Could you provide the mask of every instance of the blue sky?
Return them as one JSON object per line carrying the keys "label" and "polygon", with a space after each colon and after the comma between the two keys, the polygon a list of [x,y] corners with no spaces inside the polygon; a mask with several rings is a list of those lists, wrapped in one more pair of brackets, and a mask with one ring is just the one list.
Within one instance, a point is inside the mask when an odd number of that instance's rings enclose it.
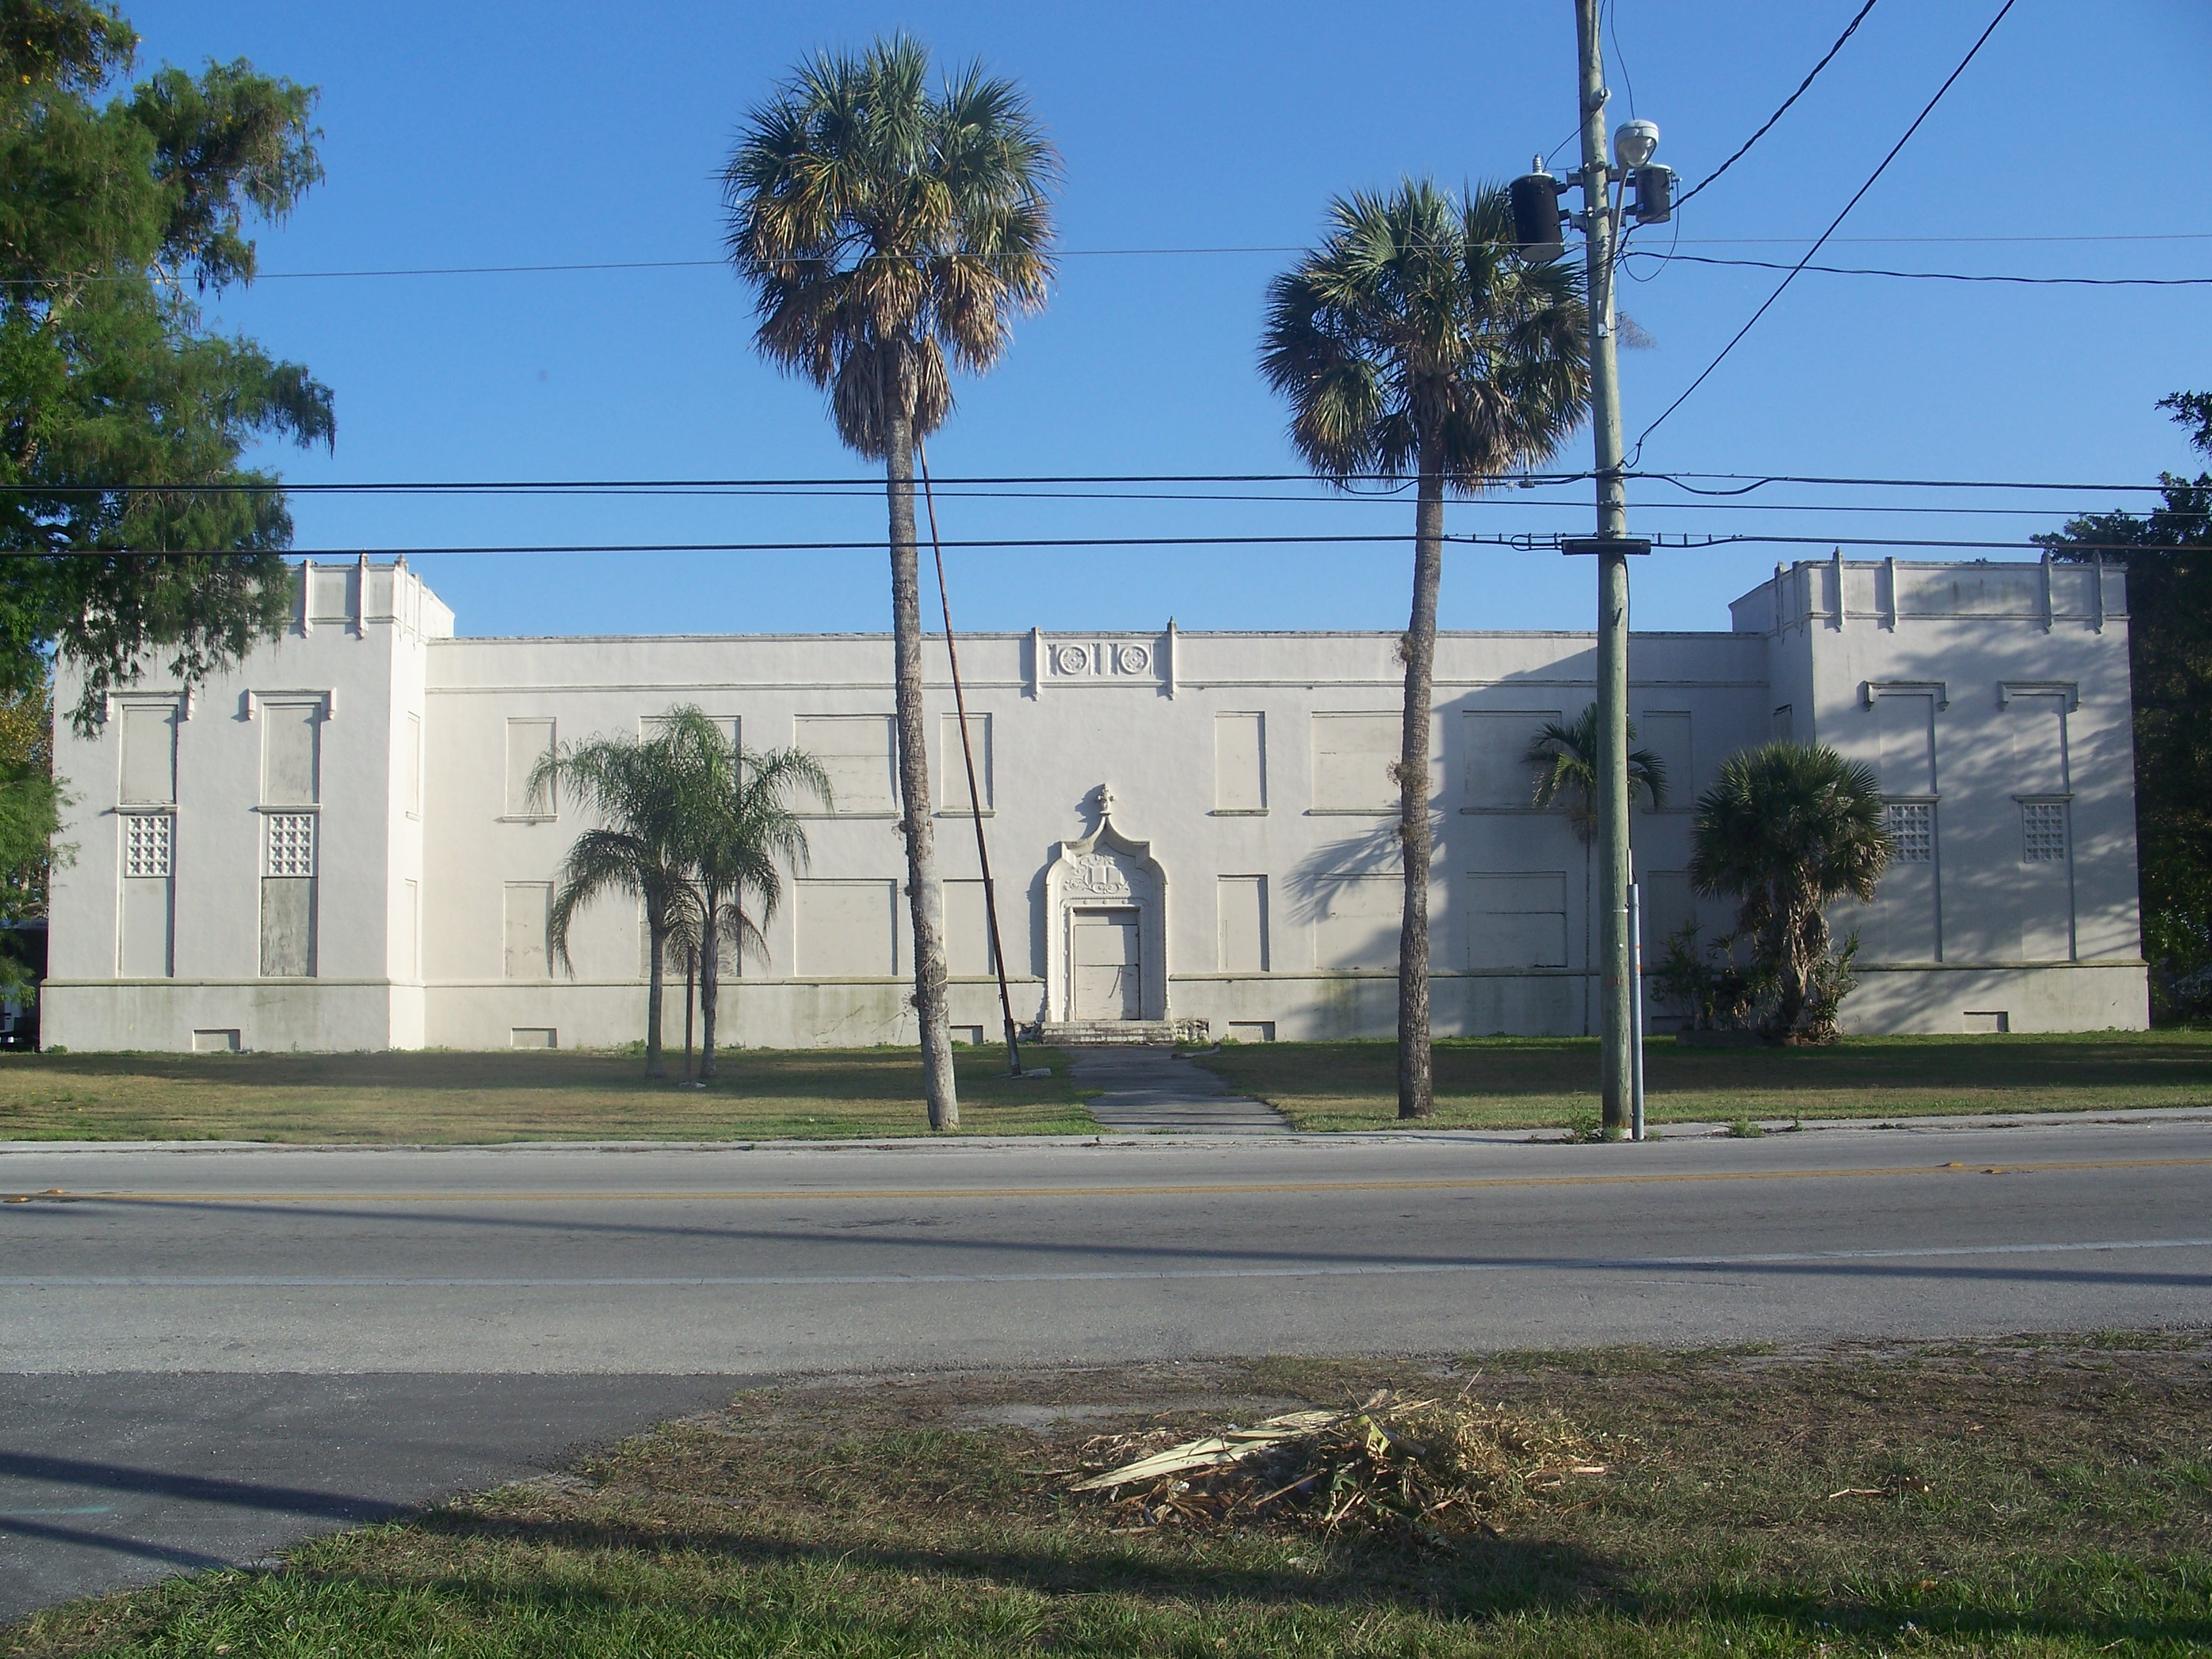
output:
{"label": "blue sky", "polygon": [[[757,358],[747,296],[726,268],[431,276],[282,278],[289,271],[717,258],[722,223],[717,175],[743,114],[806,52],[906,28],[946,61],[976,56],[1022,82],[1066,161],[1060,282],[1000,369],[957,386],[958,412],[931,447],[940,476],[1296,471],[1281,410],[1253,367],[1265,286],[1291,252],[1127,253],[1108,250],[1295,248],[1315,240],[1331,195],[1427,173],[1447,183],[1509,177],[1574,129],[1574,36],[1569,0],[1394,5],[677,4],[137,3],[145,66],[236,57],[319,87],[328,181],[261,245],[266,280],[210,304],[210,318],[308,366],[337,392],[337,453],[268,457],[295,481],[866,476],[835,439],[818,394]],[[2155,398],[2211,384],[2202,289],[2010,288],[1806,274],[1644,450],[1647,468],[2044,481],[2135,481],[2192,459]],[[1823,261],[1915,270],[2107,276],[2212,275],[2212,170],[2199,165],[2212,11],[2199,0],[2023,0],[1829,246]],[[1402,627],[1409,555],[1389,547],[1022,550],[951,555],[961,627]],[[1753,151],[1646,245],[1707,256],[1793,260],[1856,189],[1994,15],[2000,0],[1883,0],[1809,94]],[[881,629],[887,588],[882,554],[429,556],[416,561],[471,634]],[[1653,118],[1686,188],[1750,134],[1827,48],[1860,0],[1616,0],[1613,115]],[[301,548],[880,538],[881,494],[775,499],[298,498]],[[947,538],[1403,532],[1412,507],[1267,485],[1293,501],[1049,501],[939,495]],[[1638,488],[1635,530],[2019,538],[2100,499],[1915,491],[1917,507],[2044,509],[2039,515],[1874,514],[1898,494],[1774,485],[1739,504],[1700,503],[1656,483]],[[1622,357],[1631,434],[1672,400],[1765,296],[1779,273],[1644,260],[1623,302],[1658,344]],[[1449,628],[1588,628],[1590,570],[1553,553],[1465,548],[1450,556],[1441,619]],[[1771,569],[1776,548],[1659,553],[1637,570],[1637,627],[1724,628],[1726,600]],[[1455,531],[1586,531],[1587,486],[1454,505]],[[1586,428],[1559,461],[1588,465]]]}

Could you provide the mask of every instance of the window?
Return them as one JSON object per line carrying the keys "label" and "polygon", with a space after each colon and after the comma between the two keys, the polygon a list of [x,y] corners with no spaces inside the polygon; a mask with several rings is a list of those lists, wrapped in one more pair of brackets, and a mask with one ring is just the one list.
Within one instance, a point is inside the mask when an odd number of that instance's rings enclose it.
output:
{"label": "window", "polygon": [[[740,746],[742,723],[739,716],[709,716],[709,721],[729,742],[733,750]],[[641,739],[649,741],[661,736],[668,726],[668,717],[665,714],[650,714],[639,717],[639,733]]]}
{"label": "window", "polygon": [[1402,720],[1399,714],[1377,713],[1316,713],[1313,717],[1314,784],[1313,804],[1316,811],[1385,812],[1399,805],[1400,787],[1394,773],[1401,750]]}
{"label": "window", "polygon": [[2028,863],[2063,863],[2068,857],[2067,809],[2064,802],[2022,802],[2021,806],[2023,826],[2023,861]]}
{"label": "window", "polygon": [[1265,717],[1259,712],[1217,714],[1214,721],[1216,773],[1216,812],[1258,814],[1266,811]]}
{"label": "window", "polygon": [[1879,692],[1870,697],[1876,720],[1881,785],[1886,792],[1901,796],[1933,795],[1937,793],[1935,748],[1934,714],[1936,699],[1932,693]]}
{"label": "window", "polygon": [[1530,810],[1539,770],[1527,759],[1530,747],[1547,726],[1560,720],[1559,711],[1472,710],[1464,712],[1462,722],[1464,778],[1464,809],[1476,811]]}
{"label": "window", "polygon": [[125,817],[125,873],[127,878],[165,878],[172,876],[173,820],[167,814],[133,814]]}
{"label": "window", "polygon": [[[1688,712],[1646,711],[1636,724],[1638,744],[1656,757],[1663,770],[1664,809],[1671,811],[1691,811],[1696,793],[1692,768],[1692,717]],[[1652,809],[1648,797],[1644,803],[1648,811]]]}
{"label": "window", "polygon": [[551,888],[549,883],[509,883],[503,887],[503,975],[510,981],[544,981],[550,977],[548,943]]}
{"label": "window", "polygon": [[1694,891],[1688,872],[1651,871],[1640,877],[1643,911],[1641,947],[1645,972],[1655,972],[1665,958],[1669,942],[1687,926],[1695,927],[1697,914]]}
{"label": "window", "polygon": [[1466,879],[1468,967],[1474,970],[1560,967],[1566,965],[1565,878],[1562,872],[1471,872]]}
{"label": "window", "polygon": [[410,879],[404,881],[396,965],[401,977],[410,980],[421,979],[420,944],[421,912],[418,882]]}
{"label": "window", "polygon": [[530,785],[537,767],[554,752],[556,725],[550,718],[517,718],[507,721],[504,817],[515,819],[549,820],[557,817],[557,799],[550,784],[543,793],[534,797]]}
{"label": "window", "polygon": [[404,744],[401,758],[404,810],[409,817],[419,818],[422,814],[423,751],[422,744],[422,718],[419,714],[409,713],[405,720]]}
{"label": "window", "polygon": [[1322,878],[1323,909],[1316,922],[1316,965],[1324,969],[1395,969],[1397,966],[1404,892],[1402,878],[1395,874],[1333,875]]}
{"label": "window", "polygon": [[175,803],[177,705],[173,700],[157,702],[128,702],[121,707],[121,763],[119,799],[124,804],[170,805]]}
{"label": "window", "polygon": [[[940,716],[940,786],[943,811],[968,816],[972,805],[967,769],[967,755],[963,747],[960,719],[957,714],[947,714]],[[992,744],[992,717],[987,714],[970,714],[967,718],[968,746],[973,756],[975,792],[983,812],[991,812],[994,805]]]}
{"label": "window", "polygon": [[1789,742],[1794,739],[1794,705],[1785,704],[1773,708],[1771,719],[1771,738],[1776,742]]}
{"label": "window", "polygon": [[794,744],[818,762],[833,787],[835,810],[838,814],[885,815],[896,811],[892,718],[888,715],[800,716],[794,720]]}
{"label": "window", "polygon": [[313,702],[258,702],[258,716],[263,733],[262,803],[274,805],[313,805],[319,801],[319,744],[322,706],[319,700]]}
{"label": "window", "polygon": [[890,977],[896,973],[896,882],[889,879],[865,880],[802,880],[795,884],[796,895],[798,970],[808,977]]}
{"label": "window", "polygon": [[311,878],[316,873],[315,862],[316,816],[309,814],[267,814],[266,818],[267,865],[264,874],[272,878]]}
{"label": "window", "polygon": [[1893,860],[1899,864],[1932,864],[1934,849],[1933,803],[1892,802],[1885,805],[1886,826],[1894,845]]}
{"label": "window", "polygon": [[[984,882],[975,878],[955,878],[943,881],[945,944],[949,972],[955,976],[978,977],[995,975],[997,963],[991,950],[990,930]],[[1018,919],[1010,916],[1002,921],[1002,927],[1011,931]]]}
{"label": "window", "polygon": [[264,866],[261,889],[261,974],[270,977],[305,977],[315,975],[317,817],[307,813],[271,813],[264,815]]}
{"label": "window", "polygon": [[173,972],[173,820],[167,813],[125,813],[123,817],[123,877],[120,896],[119,973],[125,978],[167,978]]}
{"label": "window", "polygon": [[1218,970],[1228,974],[1267,972],[1269,966],[1267,878],[1263,875],[1224,875],[1217,878]]}

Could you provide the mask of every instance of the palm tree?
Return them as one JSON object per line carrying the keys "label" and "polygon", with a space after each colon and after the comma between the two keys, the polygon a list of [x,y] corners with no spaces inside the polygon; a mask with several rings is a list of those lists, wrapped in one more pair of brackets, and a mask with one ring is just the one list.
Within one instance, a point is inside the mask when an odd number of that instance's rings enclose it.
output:
{"label": "palm tree", "polygon": [[[1589,964],[1593,846],[1598,831],[1595,812],[1601,749],[1598,706],[1593,702],[1571,723],[1547,722],[1530,742],[1523,760],[1539,771],[1532,804],[1541,811],[1565,803],[1570,826],[1583,849],[1585,864],[1584,963]],[[1635,750],[1628,756],[1629,801],[1632,810],[1639,793],[1648,795],[1654,809],[1664,805],[1668,785],[1663,759],[1651,750]],[[1583,996],[1585,1031],[1588,1035],[1589,996]],[[1627,725],[1628,741],[1635,741],[1633,722]]]}
{"label": "palm tree", "polygon": [[1689,873],[1700,893],[1735,896],[1739,902],[1738,934],[1750,940],[1757,965],[1773,974],[1778,998],[1771,1032],[1786,1041],[1802,1040],[1816,1001],[1817,981],[1829,966],[1830,935],[1824,907],[1847,896],[1870,902],[1893,848],[1875,774],[1865,764],[1848,762],[1827,746],[1776,741],[1731,756],[1711,787],[1700,797]]}
{"label": "palm tree", "polygon": [[[1540,773],[1532,797],[1534,806],[1545,811],[1564,801],[1572,831],[1586,848],[1593,843],[1597,832],[1595,809],[1600,750],[1598,707],[1594,702],[1569,725],[1548,720],[1531,741],[1523,758]],[[1629,756],[1629,794],[1632,808],[1639,794],[1648,795],[1654,810],[1664,806],[1668,784],[1664,760],[1651,750],[1636,750]],[[1632,721],[1626,730],[1632,744],[1636,734]]]}
{"label": "palm tree", "polygon": [[684,843],[686,822],[684,793],[673,746],[664,733],[651,738],[601,738],[559,750],[540,760],[529,781],[532,795],[543,803],[558,784],[599,824],[580,834],[559,868],[550,916],[549,939],[556,963],[574,975],[569,950],[572,924],[577,915],[600,897],[618,893],[642,902],[650,951],[646,1038],[647,1077],[665,1078],[662,1029],[665,954],[672,934],[683,927],[690,902]]}
{"label": "palm tree", "polygon": [[752,112],[724,173],[729,257],[757,291],[757,346],[772,362],[827,390],[839,437],[863,456],[884,462],[888,495],[899,771],[915,953],[916,997],[931,1127],[957,1127],[922,702],[921,630],[913,481],[915,446],[942,425],[951,407],[948,364],[976,374],[990,368],[1008,346],[1013,316],[1042,308],[1052,272],[1049,198],[1060,166],[1018,86],[969,64],[931,94],[927,50],[907,35],[892,35],[858,54],[822,52]]}
{"label": "palm tree", "polygon": [[681,801],[680,844],[687,879],[684,901],[689,912],[678,927],[696,941],[700,952],[701,1079],[714,1078],[720,966],[726,945],[733,960],[749,951],[765,952],[764,925],[778,909],[783,895],[782,865],[805,867],[809,850],[803,824],[785,798],[795,788],[814,794],[826,810],[835,805],[830,781],[817,762],[797,748],[754,753],[740,749],[722,727],[692,707],[672,709],[663,726]]}
{"label": "palm tree", "polygon": [[1400,957],[1398,1083],[1401,1118],[1433,1114],[1429,1006],[1428,891],[1432,839],[1429,797],[1430,709],[1446,489],[1472,495],[1513,471],[1546,460],[1579,422],[1587,403],[1587,313],[1577,275],[1562,262],[1524,262],[1514,254],[1510,201],[1504,188],[1482,186],[1458,202],[1430,182],[1406,179],[1389,196],[1358,194],[1333,202],[1326,241],[1272,284],[1261,362],[1264,376],[1291,404],[1291,440],[1311,468],[1345,488],[1366,477],[1418,479],[1413,604],[1402,653],[1407,672],[1401,760],[1396,763],[1405,888]]}

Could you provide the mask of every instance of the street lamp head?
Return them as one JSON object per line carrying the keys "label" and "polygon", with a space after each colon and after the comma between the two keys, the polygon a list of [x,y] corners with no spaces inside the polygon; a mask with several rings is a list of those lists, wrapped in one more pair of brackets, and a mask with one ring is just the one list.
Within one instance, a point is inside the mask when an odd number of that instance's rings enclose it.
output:
{"label": "street lamp head", "polygon": [[1649,120],[1633,119],[1623,124],[1614,134],[1614,154],[1617,163],[1624,170],[1632,171],[1648,163],[1658,147],[1660,133],[1656,124]]}

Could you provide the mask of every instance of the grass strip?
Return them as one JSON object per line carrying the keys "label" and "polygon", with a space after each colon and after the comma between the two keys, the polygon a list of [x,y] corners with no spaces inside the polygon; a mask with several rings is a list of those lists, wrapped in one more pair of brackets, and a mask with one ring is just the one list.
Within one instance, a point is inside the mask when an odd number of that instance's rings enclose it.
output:
{"label": "grass strip", "polygon": [[[1824,1048],[1700,1048],[1655,1039],[1646,1045],[1647,1120],[1656,1124],[1887,1117],[2212,1105],[2212,1030],[2165,1030],[2057,1035],[1853,1037]],[[1594,1126],[1599,1108],[1597,1045],[1594,1038],[1448,1038],[1435,1043],[1436,1127],[1501,1129]],[[1275,1105],[1302,1131],[1371,1130],[1396,1123],[1395,1045],[1385,1041],[1227,1045],[1200,1059],[1238,1091]]]}
{"label": "grass strip", "polygon": [[[0,1055],[0,1139],[216,1139],[322,1144],[487,1144],[526,1139],[732,1140],[921,1135],[928,1133],[918,1049],[886,1048],[839,1050],[723,1050],[719,1076],[703,1090],[644,1079],[642,1055],[582,1052],[386,1052],[352,1054],[15,1054]],[[955,1053],[966,1133],[1090,1133],[1098,1127],[1069,1077],[1066,1054],[1042,1048],[1024,1049],[1025,1067],[1050,1067],[1050,1077],[1008,1079],[1003,1049],[985,1046]]]}
{"label": "grass strip", "polygon": [[[2212,1334],[2196,1332],[1819,1350],[1528,1354],[1454,1363],[1287,1360],[897,1380],[745,1393],[726,1411],[669,1425],[552,1477],[301,1547],[275,1572],[221,1571],[51,1611],[0,1635],[9,1659],[202,1654],[704,1655],[2184,1655],[2212,1643]],[[1603,1451],[1603,1477],[1521,1483],[1484,1528],[1437,1543],[1360,1530],[1123,1523],[1121,1506],[1068,1492],[1099,1435],[1194,1436],[1284,1410],[1346,1406],[1382,1388],[1479,1400],[1500,1411],[1554,1414]]]}

